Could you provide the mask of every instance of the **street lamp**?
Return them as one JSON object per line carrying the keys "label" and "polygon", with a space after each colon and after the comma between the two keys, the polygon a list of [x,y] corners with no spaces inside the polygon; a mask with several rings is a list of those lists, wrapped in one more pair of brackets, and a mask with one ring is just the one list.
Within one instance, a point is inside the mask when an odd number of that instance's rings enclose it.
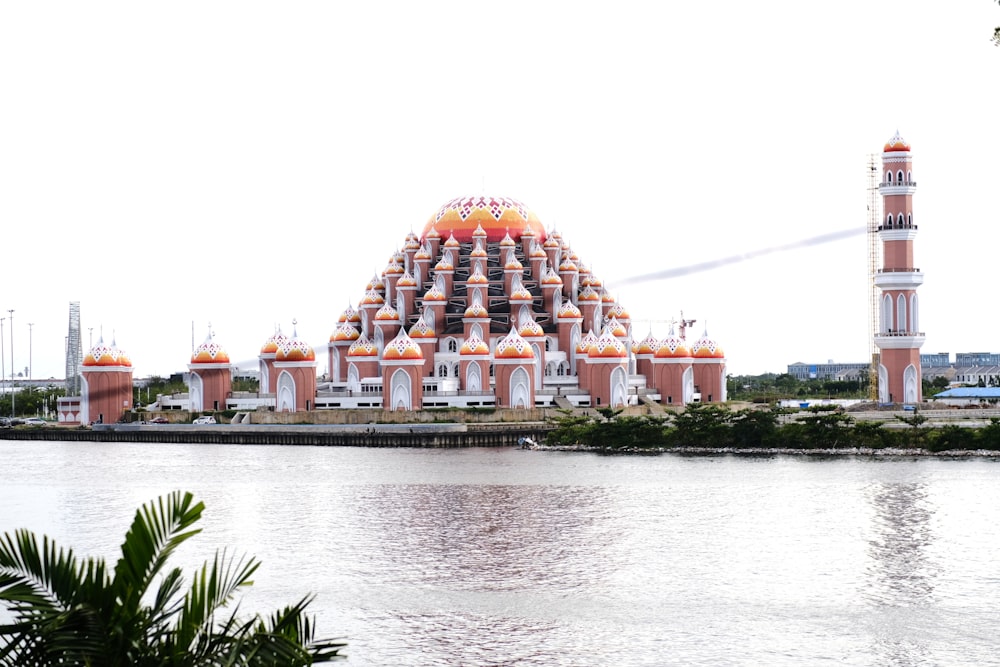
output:
{"label": "street lamp", "polygon": [[33,323],[28,323],[29,329],[29,360],[28,375],[29,383],[33,376],[32,360],[33,354]]}
{"label": "street lamp", "polygon": [[11,380],[11,418],[14,418],[15,414],[15,399],[14,382],[15,364],[14,357],[13,334],[14,327],[13,322],[13,309],[9,309],[8,311],[10,315],[10,330],[11,352],[12,369]]}
{"label": "street lamp", "polygon": [[5,381],[5,355],[3,341],[3,324],[6,320],[5,316],[4,318],[0,318],[0,393],[2,393],[3,385]]}

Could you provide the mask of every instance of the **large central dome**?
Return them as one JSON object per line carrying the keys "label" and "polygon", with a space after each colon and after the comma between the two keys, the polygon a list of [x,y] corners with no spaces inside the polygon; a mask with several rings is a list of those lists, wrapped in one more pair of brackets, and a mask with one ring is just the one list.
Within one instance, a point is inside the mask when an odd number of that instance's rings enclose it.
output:
{"label": "large central dome", "polygon": [[500,242],[508,233],[514,241],[519,240],[524,230],[530,228],[539,244],[545,241],[546,236],[543,226],[535,214],[519,201],[504,197],[475,196],[457,198],[446,203],[429,219],[421,235],[422,241],[433,228],[443,237],[453,236],[460,242],[470,242],[474,231],[480,226],[487,232],[487,242]]}

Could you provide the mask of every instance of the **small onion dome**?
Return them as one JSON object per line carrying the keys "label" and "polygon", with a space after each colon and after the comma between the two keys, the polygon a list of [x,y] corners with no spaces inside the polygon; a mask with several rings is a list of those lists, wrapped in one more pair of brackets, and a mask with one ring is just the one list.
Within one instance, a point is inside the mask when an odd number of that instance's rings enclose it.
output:
{"label": "small onion dome", "polygon": [[443,258],[435,265],[435,271],[439,272],[454,271],[454,265],[450,262]]}
{"label": "small onion dome", "polygon": [[526,238],[532,239],[536,236],[534,231],[530,226],[526,226],[521,232],[521,236],[522,240]]}
{"label": "small onion dome", "polygon": [[561,263],[559,267],[559,272],[572,272],[578,270],[576,265],[567,257]]}
{"label": "small onion dome", "polygon": [[360,335],[360,331],[350,323],[344,321],[334,332],[330,338],[330,342],[340,342],[353,341],[358,339]]}
{"label": "small onion dome", "polygon": [[533,243],[531,252],[529,253],[529,257],[534,258],[547,258],[547,254],[542,246],[536,243]]}
{"label": "small onion dome", "polygon": [[476,239],[481,238],[485,239],[488,235],[484,228],[479,224],[472,234],[472,238]]}
{"label": "small onion dome", "polygon": [[349,347],[347,357],[378,357],[378,350],[374,344],[363,334]]}
{"label": "small onion dome", "polygon": [[431,256],[428,250],[422,246],[421,247],[414,256],[414,260],[430,260]]}
{"label": "small onion dome", "polygon": [[293,336],[280,347],[276,354],[275,361],[280,362],[302,362],[315,361],[315,352],[309,344],[296,336]]}
{"label": "small onion dome", "polygon": [[522,285],[514,290],[508,299],[511,301],[533,301],[533,297],[529,291]]}
{"label": "small onion dome", "polygon": [[542,327],[534,319],[530,318],[521,325],[518,331],[519,335],[523,337],[541,337],[545,335]]}
{"label": "small onion dome", "polygon": [[670,332],[665,338],[660,341],[655,353],[656,358],[684,358],[691,357],[691,353],[684,339],[674,333],[672,328]]}
{"label": "small onion dome", "polygon": [[423,354],[419,345],[406,334],[405,330],[400,330],[396,337],[385,346],[382,357],[385,361],[402,360],[418,360],[423,359]]}
{"label": "small onion dome", "polygon": [[485,307],[480,303],[477,302],[470,305],[465,311],[464,318],[489,318],[489,313]]}
{"label": "small onion dome", "polygon": [[399,279],[397,282],[397,287],[416,287],[416,280],[408,271],[404,271],[403,275]]}
{"label": "small onion dome", "polygon": [[620,320],[627,320],[631,319],[629,314],[627,310],[621,305],[616,303],[608,310],[607,317],[614,317]]}
{"label": "small onion dome", "polygon": [[563,285],[563,279],[554,271],[550,267],[546,273],[543,277],[541,283],[544,285]]}
{"label": "small onion dome", "polygon": [[406,241],[404,245],[404,250],[409,251],[413,251],[418,250],[421,246],[419,241],[414,237],[414,238]]}
{"label": "small onion dome", "polygon": [[462,345],[459,351],[460,355],[489,355],[489,347],[480,337],[473,333]]}
{"label": "small onion dome", "polygon": [[579,340],[576,347],[577,354],[588,354],[590,349],[597,342],[597,338],[593,332],[593,330],[591,330]]}
{"label": "small onion dome", "polygon": [[530,344],[526,341],[512,328],[510,333],[498,342],[494,352],[494,359],[534,359],[534,353]]}
{"label": "small onion dome", "polygon": [[394,307],[387,303],[382,306],[376,313],[374,317],[375,321],[385,321],[398,322],[399,318],[399,314]]}
{"label": "small onion dome", "polygon": [[425,234],[425,238],[430,239],[440,239],[440,234],[433,225]]}
{"label": "small onion dome", "polygon": [[384,298],[374,289],[369,289],[362,300],[361,305],[363,306],[380,305],[384,304]]}
{"label": "small onion dome", "polygon": [[424,294],[423,299],[424,302],[431,301],[446,301],[447,299],[443,292],[435,285],[434,285]]}
{"label": "small onion dome", "polygon": [[591,272],[589,268],[582,262],[577,259],[574,259],[574,263],[577,263],[578,271],[581,276],[588,276],[584,279],[589,279]]}
{"label": "small onion dome", "polygon": [[389,261],[401,264],[405,262],[405,255],[402,251],[397,249],[393,254]]}
{"label": "small onion dome", "polygon": [[601,296],[601,300],[603,304],[611,305],[615,304],[615,299],[611,293],[607,291],[604,291]]}
{"label": "small onion dome", "polygon": [[455,248],[460,247],[460,243],[453,234],[444,242],[444,247],[449,248]]}
{"label": "small onion dome", "polygon": [[428,326],[422,316],[421,316],[409,330],[409,337],[416,339],[422,339],[435,338],[436,336],[434,329]]}
{"label": "small onion dome", "polygon": [[411,229],[411,231],[407,233],[405,239],[407,242],[413,240],[418,240],[419,237],[417,236],[415,232]]}
{"label": "small onion dome", "polygon": [[708,337],[707,330],[702,335],[691,347],[691,353],[693,357],[700,358],[724,358],[724,353],[721,347],[712,339]]}
{"label": "small onion dome", "polygon": [[574,251],[571,250],[569,254],[569,259],[575,263],[578,264],[578,269],[579,267],[580,256]]}
{"label": "small onion dome", "polygon": [[550,235],[546,240],[543,245],[544,248],[560,248],[560,243],[558,239],[554,235]]}
{"label": "small onion dome", "polygon": [[563,237],[561,233],[555,230],[553,230],[551,234],[552,237],[556,240],[561,242]]}
{"label": "small onion dome", "polygon": [[376,273],[366,286],[365,290],[384,290],[384,283],[381,277]]}
{"label": "small onion dome", "polygon": [[401,274],[405,272],[404,266],[398,263],[394,262],[390,262],[384,270],[383,275],[397,275]]}
{"label": "small onion dome", "polygon": [[660,342],[650,333],[643,340],[634,344],[633,349],[633,353],[639,355],[650,355],[655,354]]}
{"label": "small onion dome", "polygon": [[578,297],[578,301],[599,302],[601,299],[600,295],[590,286],[586,286],[583,290]]}
{"label": "small onion dome", "polygon": [[604,333],[608,333],[619,338],[628,336],[627,329],[619,321],[616,317],[611,317],[604,329]]}
{"label": "small onion dome", "polygon": [[597,277],[592,275],[590,281],[590,286],[596,290],[600,291],[603,286],[603,282]]}
{"label": "small onion dome", "polygon": [[523,270],[523,266],[521,262],[515,257],[514,253],[509,253],[509,257],[504,267],[506,271],[507,270],[513,271],[516,270]]}
{"label": "small onion dome", "polygon": [[470,284],[488,284],[490,279],[482,273],[480,266],[477,265],[475,270],[472,275],[468,278],[467,283]]}
{"label": "small onion dome", "polygon": [[499,246],[502,248],[513,248],[516,244],[514,240],[510,236],[508,231],[504,238],[500,241]]}
{"label": "small onion dome", "polygon": [[477,244],[476,246],[469,254],[470,257],[487,257],[487,252],[482,246]]}
{"label": "small onion dome", "polygon": [[557,317],[566,319],[581,318],[582,314],[578,307],[570,301],[566,300],[561,305],[557,314]]}
{"label": "small onion dome", "polygon": [[84,358],[82,365],[86,367],[116,367],[131,368],[132,364],[127,354],[122,350],[113,342],[110,346],[105,344],[102,337],[98,342],[88,353]]}
{"label": "small onion dome", "polygon": [[192,355],[191,360],[191,364],[204,363],[229,363],[230,359],[228,354],[219,344],[214,341],[213,337],[210,333],[203,343],[196,348]]}
{"label": "small onion dome", "polygon": [[888,141],[884,147],[884,152],[901,152],[910,151],[911,147],[901,136],[898,131]]}
{"label": "small onion dome", "polygon": [[588,351],[588,357],[593,358],[623,358],[627,356],[627,351],[626,346],[613,335],[610,330],[606,329],[604,333],[598,338]]}
{"label": "small onion dome", "polygon": [[346,322],[355,323],[359,323],[361,319],[360,313],[350,305],[341,313],[338,319],[338,324],[342,324]]}
{"label": "small onion dome", "polygon": [[261,348],[260,353],[267,354],[277,353],[278,349],[289,339],[279,330],[266,340]]}

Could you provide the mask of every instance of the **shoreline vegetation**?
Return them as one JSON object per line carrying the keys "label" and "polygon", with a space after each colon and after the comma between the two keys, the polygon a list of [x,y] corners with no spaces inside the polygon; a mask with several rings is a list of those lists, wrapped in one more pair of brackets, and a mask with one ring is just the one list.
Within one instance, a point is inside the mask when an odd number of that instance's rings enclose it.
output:
{"label": "shoreline vegetation", "polygon": [[844,454],[886,456],[1000,456],[1000,417],[991,417],[983,425],[933,424],[917,411],[908,416],[896,416],[894,421],[867,421],[835,409],[788,410],[747,408],[736,410],[709,404],[693,404],[677,414],[630,416],[609,408],[598,408],[599,416],[566,414],[552,420],[553,429],[546,434],[544,442],[534,448],[544,450],[650,454],[666,453],[701,454]]}

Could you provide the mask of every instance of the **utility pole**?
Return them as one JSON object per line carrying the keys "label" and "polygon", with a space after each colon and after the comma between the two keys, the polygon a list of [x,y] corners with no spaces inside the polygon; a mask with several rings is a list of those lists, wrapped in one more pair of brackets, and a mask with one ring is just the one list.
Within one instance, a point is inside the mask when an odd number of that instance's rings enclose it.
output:
{"label": "utility pole", "polygon": [[28,377],[29,381],[32,379],[33,373],[32,361],[33,357],[33,323],[28,323],[29,329],[29,358]]}
{"label": "utility pole", "polygon": [[5,348],[3,342],[3,324],[6,320],[5,316],[4,318],[0,318],[0,393],[4,393],[2,391],[6,376],[5,369]]}

